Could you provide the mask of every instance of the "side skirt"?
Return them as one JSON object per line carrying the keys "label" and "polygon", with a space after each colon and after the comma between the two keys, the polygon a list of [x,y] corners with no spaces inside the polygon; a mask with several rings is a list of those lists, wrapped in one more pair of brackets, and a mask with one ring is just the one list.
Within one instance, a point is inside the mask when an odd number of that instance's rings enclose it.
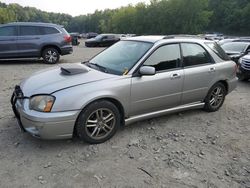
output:
{"label": "side skirt", "polygon": [[194,103],[178,106],[176,107],[163,110],[152,112],[144,114],[133,116],[127,119],[125,119],[125,125],[128,125],[138,121],[140,121],[164,115],[169,114],[176,112],[183,111],[191,109],[199,109],[204,107],[205,103],[204,102],[200,102],[198,103]]}

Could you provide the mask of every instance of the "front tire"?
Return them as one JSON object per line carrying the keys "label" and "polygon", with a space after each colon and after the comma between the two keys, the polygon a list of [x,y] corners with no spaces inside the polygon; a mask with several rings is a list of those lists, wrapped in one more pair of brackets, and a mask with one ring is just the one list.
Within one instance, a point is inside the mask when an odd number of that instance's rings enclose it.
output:
{"label": "front tire", "polygon": [[118,129],[120,125],[120,115],[119,111],[116,106],[112,103],[108,101],[102,100],[103,101],[98,101],[91,104],[84,109],[80,114],[77,121],[76,126],[76,131],[78,136],[84,141],[91,144],[97,144],[102,143],[110,139],[115,134]]}
{"label": "front tire", "polygon": [[216,84],[212,86],[212,87],[209,91],[206,98],[205,99],[205,103],[204,110],[208,112],[214,112],[220,109],[220,108],[223,104],[227,93],[225,86],[221,83],[216,83]]}
{"label": "front tire", "polygon": [[43,50],[42,55],[42,56],[44,63],[51,64],[55,64],[59,61],[60,57],[60,55],[57,49],[53,48],[47,48]]}

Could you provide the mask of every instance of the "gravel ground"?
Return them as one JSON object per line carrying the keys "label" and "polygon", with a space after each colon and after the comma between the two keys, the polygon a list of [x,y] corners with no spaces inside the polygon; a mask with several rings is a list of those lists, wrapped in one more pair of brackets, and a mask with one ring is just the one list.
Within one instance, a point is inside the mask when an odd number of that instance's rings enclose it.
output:
{"label": "gravel ground", "polygon": [[[217,113],[207,113],[200,110],[194,110],[166,116],[132,124],[119,131],[112,139],[103,144],[97,145],[89,145],[77,139],[57,141],[45,141],[34,138],[26,133],[21,133],[12,112],[9,100],[14,86],[23,79],[36,71],[51,66],[35,60],[31,61],[0,61],[0,165],[0,187],[56,187],[135,187],[195,187],[199,188],[250,187],[250,115],[250,82],[240,82],[237,89],[228,95],[223,106]],[[103,49],[99,48],[85,48],[81,45],[75,48],[72,55],[62,57],[59,63],[68,63],[86,60]]]}

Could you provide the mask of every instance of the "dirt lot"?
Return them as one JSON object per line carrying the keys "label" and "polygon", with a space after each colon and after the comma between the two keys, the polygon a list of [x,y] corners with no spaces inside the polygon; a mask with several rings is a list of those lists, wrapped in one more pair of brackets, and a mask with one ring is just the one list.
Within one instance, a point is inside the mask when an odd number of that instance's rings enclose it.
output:
{"label": "dirt lot", "polygon": [[[40,61],[13,61],[9,62],[0,62],[0,166],[0,187],[59,187],[151,187],[195,187],[199,188],[250,187],[250,82],[239,83],[237,89],[227,96],[225,103],[219,112],[207,113],[200,110],[195,110],[166,116],[133,124],[121,130],[108,142],[98,145],[88,145],[76,139],[59,141],[45,141],[34,138],[26,133],[20,133],[9,102],[13,88],[17,84],[23,79],[36,71],[51,66],[44,64]],[[85,48],[81,46],[76,47],[72,55],[62,57],[60,63],[75,62],[88,59],[103,49],[97,48]]]}

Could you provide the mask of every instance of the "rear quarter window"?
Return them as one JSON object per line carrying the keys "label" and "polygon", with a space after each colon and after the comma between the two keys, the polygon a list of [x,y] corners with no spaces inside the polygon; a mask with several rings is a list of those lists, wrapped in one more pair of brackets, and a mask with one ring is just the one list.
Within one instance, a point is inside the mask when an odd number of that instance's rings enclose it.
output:
{"label": "rear quarter window", "polygon": [[215,42],[208,42],[206,43],[205,43],[212,51],[218,55],[221,59],[227,61],[231,59],[229,57],[222,48]]}
{"label": "rear quarter window", "polygon": [[57,28],[52,27],[42,27],[42,30],[44,35],[51,34],[56,34],[60,32],[56,29]]}

